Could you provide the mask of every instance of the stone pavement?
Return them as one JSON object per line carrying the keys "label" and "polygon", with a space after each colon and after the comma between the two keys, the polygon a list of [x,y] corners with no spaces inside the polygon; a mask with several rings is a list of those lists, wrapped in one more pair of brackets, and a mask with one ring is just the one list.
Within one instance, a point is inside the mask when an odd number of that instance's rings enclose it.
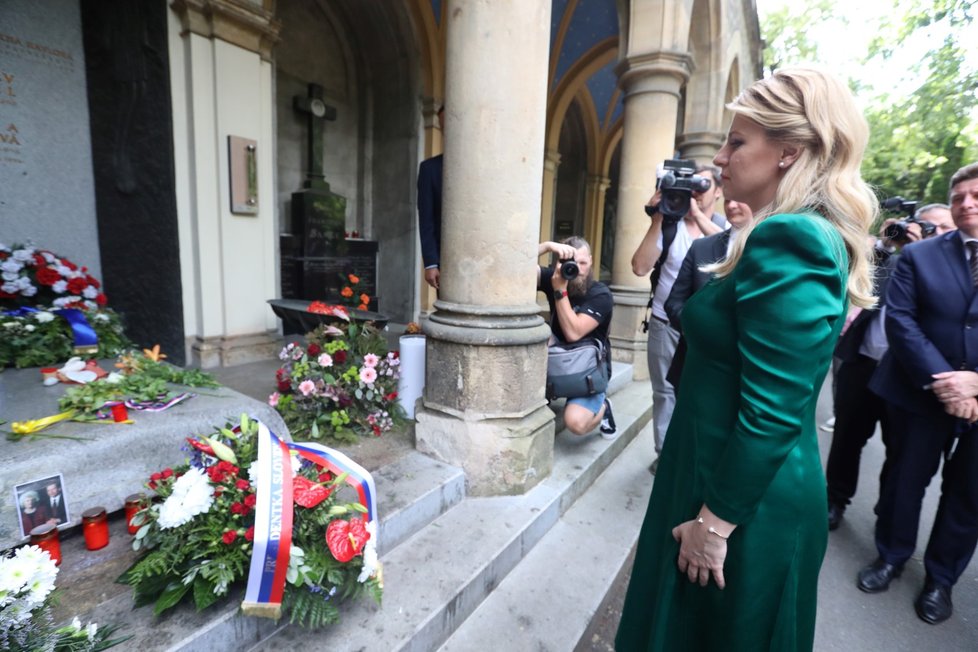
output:
{"label": "stone pavement", "polygon": [[[974,558],[953,590],[954,614],[946,623],[935,626],[926,624],[915,615],[913,604],[924,580],[923,553],[937,507],[940,483],[939,478],[931,484],[925,497],[917,549],[901,577],[895,580],[887,592],[874,595],[862,593],[855,585],[856,573],[876,557],[873,535],[875,520],[873,509],[878,493],[878,474],[884,458],[884,450],[878,434],[868,444],[862,456],[859,487],[839,529],[830,533],[828,548],[819,579],[819,597],[815,645],[815,652],[904,652],[926,649],[944,652],[972,652],[978,649],[978,562]],[[627,563],[575,651],[611,652],[613,644],[631,564]],[[820,424],[832,415],[830,384],[827,380],[819,399],[817,417]],[[819,434],[824,464],[831,442],[831,434],[820,430]]]}

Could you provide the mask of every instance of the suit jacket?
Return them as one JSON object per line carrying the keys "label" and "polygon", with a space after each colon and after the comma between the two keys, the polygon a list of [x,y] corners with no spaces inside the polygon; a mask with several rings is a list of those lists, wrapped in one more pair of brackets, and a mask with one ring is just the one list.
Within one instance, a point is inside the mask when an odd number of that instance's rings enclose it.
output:
{"label": "suit jacket", "polygon": [[878,314],[883,303],[889,281],[898,256],[878,248],[875,252],[875,260],[876,268],[874,289],[879,299],[877,307],[869,309],[864,309],[858,314],[844,334],[840,338],[835,351],[835,357],[845,362],[852,362],[857,359],[868,327],[874,317]]}
{"label": "suit jacket", "polygon": [[443,154],[424,160],[420,165],[417,184],[418,195],[417,200],[419,219],[419,228],[423,262],[425,267],[436,266],[440,264],[440,249],[442,202]]}
{"label": "suit jacket", "polygon": [[711,274],[701,271],[699,267],[717,262],[725,256],[728,243],[731,234],[729,230],[725,230],[719,233],[695,240],[684,258],[676,279],[664,305],[664,309],[669,319],[670,324],[676,331],[681,331],[680,317],[683,308],[689,297],[709,282]]}
{"label": "suit jacket", "polygon": [[890,347],[869,384],[872,390],[889,401],[922,415],[943,411],[942,405],[926,386],[933,382],[932,374],[955,370],[978,370],[978,296],[972,282],[962,241],[959,232],[955,231],[904,247],[891,276],[886,295],[886,314],[885,327]]}
{"label": "suit jacket", "polygon": [[45,494],[41,499],[53,518],[59,519],[59,525],[67,522],[67,514],[65,502],[63,493],[60,495],[57,507],[51,506],[51,498]]}

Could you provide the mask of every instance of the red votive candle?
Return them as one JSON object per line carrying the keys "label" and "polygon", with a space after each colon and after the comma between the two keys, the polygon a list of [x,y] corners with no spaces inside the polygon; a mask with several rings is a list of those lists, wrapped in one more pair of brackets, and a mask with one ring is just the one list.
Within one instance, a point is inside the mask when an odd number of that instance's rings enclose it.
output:
{"label": "red votive candle", "polygon": [[62,561],[60,543],[59,532],[56,526],[52,524],[43,524],[33,528],[30,532],[30,544],[35,545],[47,552],[56,565],[60,565]]}
{"label": "red votive candle", "polygon": [[131,495],[126,498],[125,505],[125,515],[128,531],[130,535],[135,535],[141,526],[132,524],[132,518],[143,508],[146,495],[140,492]]}
{"label": "red votive candle", "polygon": [[112,415],[114,422],[122,422],[128,420],[128,415],[127,410],[124,404],[120,403],[112,406],[111,409]]}
{"label": "red votive candle", "polygon": [[82,526],[87,550],[98,550],[109,544],[109,532],[105,507],[94,507],[86,510],[82,514]]}

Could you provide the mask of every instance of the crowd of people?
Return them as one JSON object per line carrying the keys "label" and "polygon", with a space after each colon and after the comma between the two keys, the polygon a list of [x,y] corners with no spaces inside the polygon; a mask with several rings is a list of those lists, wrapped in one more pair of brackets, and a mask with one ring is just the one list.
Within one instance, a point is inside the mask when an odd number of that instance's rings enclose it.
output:
{"label": "crowd of people", "polygon": [[[734,117],[724,144],[710,165],[697,165],[685,214],[664,209],[661,188],[648,202],[649,227],[632,256],[633,273],[651,278],[647,328],[655,452],[650,471],[656,475],[615,643],[618,650],[811,650],[814,639],[817,581],[830,531],[839,527],[857,486],[861,451],[879,425],[887,455],[880,471],[875,538],[878,558],[860,571],[855,584],[867,594],[885,590],[914,553],[924,491],[943,463],[940,505],[924,556],[926,578],[914,605],[918,617],[933,625],[952,617],[952,589],[972,558],[978,539],[978,327],[978,198],[978,163],[961,168],[950,180],[948,203],[923,205],[908,219],[885,221],[876,237],[869,234],[879,217],[878,199],[859,174],[869,130],[847,86],[817,68],[784,68],[746,88],[728,107]],[[536,287],[547,295],[554,343],[596,338],[606,343],[615,300],[609,288],[595,279],[589,243],[577,237],[538,245],[538,255],[554,254],[554,265],[539,268]],[[572,434],[617,436],[611,403],[603,391],[567,399],[563,420]],[[834,401],[833,440],[823,473],[814,413],[819,390],[831,369]],[[581,270],[570,281],[560,270],[570,260]]]}

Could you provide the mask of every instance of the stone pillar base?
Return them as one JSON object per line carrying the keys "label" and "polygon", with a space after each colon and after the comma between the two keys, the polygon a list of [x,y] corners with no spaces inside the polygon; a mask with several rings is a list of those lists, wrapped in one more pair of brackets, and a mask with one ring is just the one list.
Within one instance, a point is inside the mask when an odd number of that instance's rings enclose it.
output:
{"label": "stone pillar base", "polygon": [[552,410],[543,406],[521,419],[501,419],[463,420],[420,405],[417,412],[416,445],[418,450],[447,463],[462,467],[466,473],[467,494],[475,496],[514,495],[525,493],[550,474],[552,467],[555,429]]}
{"label": "stone pillar base", "polygon": [[612,350],[612,359],[630,364],[633,368],[633,380],[644,380],[649,378],[647,354],[647,335],[641,329],[641,323],[647,314],[648,289],[613,285],[611,287],[614,297],[614,315],[609,334]]}
{"label": "stone pillar base", "polygon": [[202,369],[233,366],[277,357],[282,345],[280,336],[275,330],[263,333],[226,337],[190,338],[188,342],[188,366],[200,367]]}

